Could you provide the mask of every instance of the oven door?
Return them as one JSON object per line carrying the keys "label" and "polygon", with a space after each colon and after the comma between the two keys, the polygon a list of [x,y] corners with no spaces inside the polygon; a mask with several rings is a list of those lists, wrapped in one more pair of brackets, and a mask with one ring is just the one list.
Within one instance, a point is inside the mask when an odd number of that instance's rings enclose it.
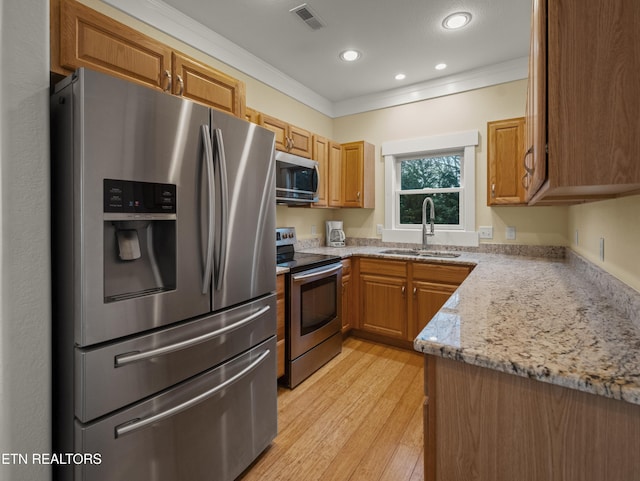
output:
{"label": "oven door", "polygon": [[341,298],[342,266],[340,262],[292,274],[290,278],[289,359],[294,360],[333,335],[341,331],[341,318],[340,314]]}

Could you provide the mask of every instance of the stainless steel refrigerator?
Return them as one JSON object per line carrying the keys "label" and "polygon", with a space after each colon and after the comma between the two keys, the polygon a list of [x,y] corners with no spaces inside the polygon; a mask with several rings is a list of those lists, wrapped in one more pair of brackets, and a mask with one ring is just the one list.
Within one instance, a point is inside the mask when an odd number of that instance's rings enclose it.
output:
{"label": "stainless steel refrigerator", "polygon": [[51,98],[53,309],[53,386],[54,452],[66,454],[67,463],[55,465],[55,478],[67,480],[223,481],[235,479],[272,441],[277,432],[274,137],[272,133],[256,125],[186,100],[89,70],[81,69],[57,85]]}

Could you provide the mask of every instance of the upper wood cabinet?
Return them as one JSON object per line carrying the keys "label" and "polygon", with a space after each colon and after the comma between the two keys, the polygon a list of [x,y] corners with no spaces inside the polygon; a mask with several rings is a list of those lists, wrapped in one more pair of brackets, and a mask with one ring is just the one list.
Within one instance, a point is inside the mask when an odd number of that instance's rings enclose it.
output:
{"label": "upper wood cabinet", "polygon": [[333,165],[333,159],[330,163],[330,183],[334,190],[338,184],[340,188],[340,200],[335,199],[336,190],[331,191],[329,203],[332,206],[346,207],[375,208],[375,167],[374,163],[375,151],[374,146],[364,141],[346,143],[341,145],[340,169]]}
{"label": "upper wood cabinet", "polygon": [[342,164],[341,160],[342,152],[341,144],[330,142],[329,150],[328,175],[328,205],[332,207],[340,207],[342,204],[343,193],[342,195],[342,185],[341,181],[342,177],[341,172]]}
{"label": "upper wood cabinet", "polygon": [[172,59],[173,85],[172,94],[185,97],[226,112],[236,115],[241,118],[245,118],[245,94],[244,83],[220,72],[180,53],[172,52]]}
{"label": "upper wood cabinet", "polygon": [[245,107],[245,120],[257,124],[259,124],[259,112],[249,107]]}
{"label": "upper wood cabinet", "polygon": [[81,66],[106,73],[156,89],[182,96],[243,118],[245,114],[245,94],[244,83],[197,61],[141,33],[73,0],[51,0],[50,8],[51,36],[51,72],[67,76]]}
{"label": "upper wood cabinet", "polygon": [[312,159],[318,162],[319,179],[318,188],[318,202],[313,204],[312,207],[327,207],[328,203],[328,175],[329,165],[330,141],[324,137],[313,135],[313,150]]}
{"label": "upper wood cabinet", "polygon": [[263,114],[259,114],[260,125],[274,132],[275,136],[275,145],[276,149],[282,151],[301,156],[307,158],[311,158],[313,149],[312,136],[311,132],[289,124],[279,119]]}
{"label": "upper wood cabinet", "polygon": [[526,167],[527,200],[534,204],[573,203],[640,191],[640,140],[638,118],[640,110],[640,93],[638,86],[640,32],[635,19],[640,18],[640,3],[636,0],[593,0],[585,3],[579,0],[550,1],[534,0],[533,5],[527,120]]}
{"label": "upper wood cabinet", "polygon": [[487,205],[491,206],[504,205],[516,205],[524,203],[524,190],[523,183],[524,167],[522,162],[524,155],[524,136],[525,124],[524,117],[488,122],[487,127]]}

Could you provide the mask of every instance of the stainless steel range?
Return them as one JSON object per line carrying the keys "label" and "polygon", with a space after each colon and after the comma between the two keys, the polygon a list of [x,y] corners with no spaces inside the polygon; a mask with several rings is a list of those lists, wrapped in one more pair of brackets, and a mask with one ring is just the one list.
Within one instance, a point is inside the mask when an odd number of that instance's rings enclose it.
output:
{"label": "stainless steel range", "polygon": [[286,318],[285,382],[288,387],[294,388],[332,358],[341,352],[342,341],[340,308],[341,300],[342,264],[339,256],[295,252],[294,246],[296,242],[295,227],[276,228],[277,266],[290,268],[286,278],[287,291]]}

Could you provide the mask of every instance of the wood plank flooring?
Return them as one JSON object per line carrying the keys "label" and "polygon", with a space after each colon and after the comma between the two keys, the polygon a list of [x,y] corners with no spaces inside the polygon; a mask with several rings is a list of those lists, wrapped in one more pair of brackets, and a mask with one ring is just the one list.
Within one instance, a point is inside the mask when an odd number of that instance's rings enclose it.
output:
{"label": "wood plank flooring", "polygon": [[237,481],[423,481],[423,431],[422,414],[423,392],[423,356],[415,352],[403,350],[349,337],[343,344],[342,353],[293,390],[278,388],[279,433],[272,444]]}

